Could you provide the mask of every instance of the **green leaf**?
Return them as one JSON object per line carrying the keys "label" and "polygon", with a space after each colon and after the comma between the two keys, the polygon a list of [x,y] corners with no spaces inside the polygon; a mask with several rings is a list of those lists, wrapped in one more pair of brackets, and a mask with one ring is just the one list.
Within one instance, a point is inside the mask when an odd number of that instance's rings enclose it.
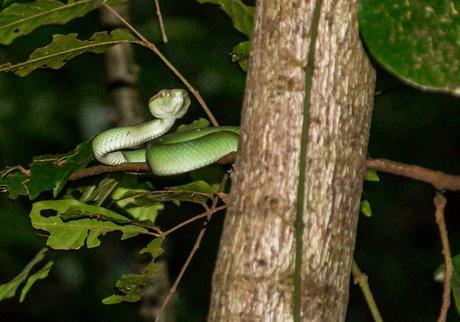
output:
{"label": "green leaf", "polygon": [[361,202],[360,207],[360,211],[367,217],[371,217],[372,215],[372,211],[371,206],[368,200],[364,199]]}
{"label": "green leaf", "polygon": [[44,47],[36,49],[29,57],[27,61],[13,65],[9,64],[0,65],[0,71],[7,72],[14,72],[20,76],[25,76],[39,68],[47,68],[58,69],[65,65],[67,61],[79,55],[87,52],[94,53],[102,53],[112,46],[121,43],[134,41],[135,37],[127,31],[122,29],[115,29],[111,33],[105,32],[97,32],[88,40],[79,40],[76,33],[64,35],[53,35],[53,39],[51,43]]}
{"label": "green leaf", "polygon": [[19,170],[20,167],[15,167],[8,169],[6,169],[0,172],[0,192],[8,192],[10,199],[16,199],[20,195],[28,195],[28,189],[27,185],[30,179],[30,177],[25,173]]}
{"label": "green leaf", "polygon": [[250,41],[246,41],[240,43],[233,47],[231,55],[232,62],[238,62],[238,63],[243,70],[243,71],[247,71],[248,63],[250,48]]}
{"label": "green leaf", "polygon": [[219,186],[219,184],[216,184],[210,185],[206,182],[202,180],[198,180],[187,184],[177,186],[169,187],[170,190],[185,191],[183,192],[199,193],[208,194],[212,196],[213,195],[218,192]]}
{"label": "green leaf", "polygon": [[200,119],[196,120],[189,124],[185,124],[179,125],[176,131],[177,132],[178,132],[195,129],[200,128],[206,128],[210,126],[210,122],[206,119],[202,118],[198,118]]}
{"label": "green leaf", "polygon": [[29,277],[26,283],[21,292],[20,298],[20,302],[23,302],[28,292],[33,285],[39,280],[47,278],[48,275],[54,263],[53,261],[50,261],[38,271]]}
{"label": "green leaf", "polygon": [[380,180],[380,179],[376,171],[374,170],[368,170],[366,174],[365,180],[368,181],[375,182],[379,182]]}
{"label": "green leaf", "polygon": [[[44,248],[39,251],[35,257],[27,264],[20,274],[17,275],[14,279],[9,282],[0,285],[0,301],[10,298],[15,296],[16,292],[19,287],[28,277],[33,268],[45,258],[45,255],[48,249]],[[29,280],[21,295],[21,300],[30,288],[34,282],[31,281],[29,286]],[[49,262],[46,266],[50,265]],[[30,280],[33,275],[28,279]]]}
{"label": "green leaf", "polygon": [[255,8],[250,6],[245,5],[241,0],[196,0],[200,3],[207,3],[220,5],[220,6],[232,20],[234,28],[239,31],[249,37],[250,37],[253,29],[253,19]]}
{"label": "green leaf", "polygon": [[75,18],[83,16],[100,5],[103,0],[95,0],[69,1],[65,3],[55,0],[37,0],[37,1],[25,3],[14,3],[4,9],[0,13],[0,44],[6,45],[11,43],[15,39],[21,36],[26,35],[42,25],[57,24],[64,24]]}
{"label": "green leaf", "polygon": [[46,191],[53,190],[53,196],[56,197],[65,185],[70,174],[75,171],[86,167],[87,164],[94,159],[90,143],[82,143],[77,146],[75,150],[63,155],[47,155],[34,158],[33,162],[30,167],[31,173],[30,181],[28,185],[30,200],[35,199],[41,192]]}
{"label": "green leaf", "polygon": [[122,231],[122,240],[141,234],[148,232],[146,228],[137,225],[132,221],[119,214],[105,208],[86,204],[76,200],[70,199],[63,200],[54,200],[42,201],[34,203],[30,215],[33,227],[37,229],[46,230],[49,234],[47,241],[47,245],[54,249],[78,249],[85,245],[85,240],[88,248],[98,247],[100,243],[99,237],[104,235],[109,232],[118,231]]}
{"label": "green leaf", "polygon": [[[451,283],[452,296],[453,295],[456,308],[458,314],[460,314],[460,254],[459,254],[452,257],[453,272]],[[445,276],[446,275],[445,264],[441,264],[435,272],[434,275],[434,280],[438,282],[444,282]]]}
{"label": "green leaf", "polygon": [[107,305],[116,304],[123,302],[130,302],[130,303],[139,301],[143,295],[143,288],[150,284],[150,280],[147,276],[138,274],[125,274],[117,281],[116,286],[117,289],[122,295],[115,294],[103,299],[102,302]]}
{"label": "green leaf", "polygon": [[412,0],[401,2],[373,0],[360,0],[359,20],[361,33],[367,46],[375,59],[396,76],[409,83],[420,88],[438,91],[449,92],[460,95],[460,16],[457,11],[460,6],[460,1],[442,1],[432,0],[420,1]]}
{"label": "green leaf", "polygon": [[120,277],[116,284],[116,288],[119,294],[114,294],[102,300],[103,303],[108,305],[121,303],[122,302],[136,302],[140,300],[144,294],[143,289],[148,286],[152,285],[155,281],[151,278],[157,273],[157,266],[154,260],[164,252],[161,246],[162,242],[161,238],[155,238],[144,248],[140,252],[140,254],[150,254],[152,258],[150,263],[142,274],[125,274]]}
{"label": "green leaf", "polygon": [[151,241],[147,246],[140,251],[140,254],[144,254],[146,253],[151,255],[152,257],[150,264],[147,267],[144,273],[144,275],[151,276],[155,275],[157,272],[158,268],[155,262],[155,259],[161,255],[164,251],[161,245],[162,244],[162,240],[160,238],[156,238]]}

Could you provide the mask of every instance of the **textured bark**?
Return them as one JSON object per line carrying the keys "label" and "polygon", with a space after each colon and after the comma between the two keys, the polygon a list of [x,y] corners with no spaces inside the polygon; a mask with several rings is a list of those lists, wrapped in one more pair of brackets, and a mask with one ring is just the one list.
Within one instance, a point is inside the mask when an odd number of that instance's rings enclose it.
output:
{"label": "textured bark", "polygon": [[[257,5],[250,62],[243,111],[240,145],[233,178],[230,206],[227,213],[217,262],[214,274],[209,321],[293,321],[294,260],[295,248],[294,224],[303,110],[305,93],[305,73],[302,67],[306,62],[310,40],[311,19],[315,1],[299,0],[259,1]],[[354,244],[371,117],[375,74],[362,48],[358,33],[356,0],[324,0],[322,5],[318,33],[309,115],[309,125],[305,190],[302,286],[302,321],[344,321],[348,299],[349,278]]]}

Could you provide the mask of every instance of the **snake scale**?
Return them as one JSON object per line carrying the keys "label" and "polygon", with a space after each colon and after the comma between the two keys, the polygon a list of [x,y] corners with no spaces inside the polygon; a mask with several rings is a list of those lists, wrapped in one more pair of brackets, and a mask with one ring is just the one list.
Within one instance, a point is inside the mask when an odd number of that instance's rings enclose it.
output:
{"label": "snake scale", "polygon": [[[151,98],[148,105],[151,114],[156,118],[148,122],[133,126],[113,128],[99,134],[92,140],[92,147],[95,158],[100,162],[107,165],[117,165],[128,162],[147,162],[154,174],[162,176],[179,174],[198,169],[211,164],[228,154],[237,150],[239,137],[239,127],[227,126],[191,129],[164,135],[172,128],[177,119],[182,118],[186,113],[190,104],[190,99],[186,91],[182,89],[164,89]],[[145,148],[134,148],[146,143]]]}

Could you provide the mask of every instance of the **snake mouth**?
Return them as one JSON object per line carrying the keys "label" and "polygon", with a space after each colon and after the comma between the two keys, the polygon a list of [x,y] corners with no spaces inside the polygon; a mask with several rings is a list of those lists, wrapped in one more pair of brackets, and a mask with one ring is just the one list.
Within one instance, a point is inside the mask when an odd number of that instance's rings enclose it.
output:
{"label": "snake mouth", "polygon": [[190,103],[190,99],[188,95],[186,90],[182,89],[166,89],[161,91],[149,99],[149,108],[153,116],[160,118],[181,118],[186,112]]}

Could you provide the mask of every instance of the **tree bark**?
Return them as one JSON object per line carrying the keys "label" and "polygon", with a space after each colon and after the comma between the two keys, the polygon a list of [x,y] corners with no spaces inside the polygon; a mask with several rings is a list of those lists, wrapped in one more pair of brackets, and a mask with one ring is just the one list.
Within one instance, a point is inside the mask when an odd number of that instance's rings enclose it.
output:
{"label": "tree bark", "polygon": [[[251,54],[243,110],[240,145],[235,168],[229,206],[214,274],[209,321],[293,321],[294,262],[295,248],[295,220],[304,107],[304,97],[310,97],[308,137],[304,189],[303,221],[304,225],[303,242],[301,317],[303,321],[344,321],[347,308],[349,281],[362,184],[365,172],[365,162],[372,108],[375,74],[360,43],[357,21],[357,0],[324,0],[321,6],[314,60],[307,63],[314,65],[311,79],[305,79],[305,71],[310,43],[314,6],[321,1],[296,0],[259,0],[257,4]],[[304,85],[311,81],[311,93],[306,94]]]}

